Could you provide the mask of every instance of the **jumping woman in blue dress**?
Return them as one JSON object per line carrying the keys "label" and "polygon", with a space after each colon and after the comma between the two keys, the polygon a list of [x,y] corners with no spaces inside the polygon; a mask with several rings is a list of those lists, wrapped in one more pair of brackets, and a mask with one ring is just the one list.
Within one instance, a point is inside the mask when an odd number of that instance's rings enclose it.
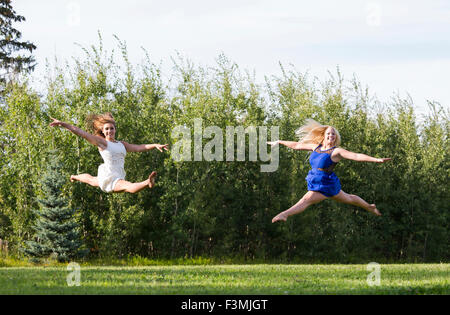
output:
{"label": "jumping woman in blue dress", "polygon": [[375,158],[364,154],[351,152],[338,147],[341,143],[341,139],[337,130],[331,126],[324,126],[309,118],[306,124],[297,130],[296,134],[300,137],[299,142],[278,140],[273,142],[267,142],[272,146],[280,144],[296,150],[312,151],[310,158],[311,169],[306,178],[308,188],[308,192],[294,205],[290,208],[280,213],[272,219],[272,223],[279,221],[286,221],[288,217],[303,212],[308,206],[312,205],[328,198],[340,202],[350,204],[360,207],[378,216],[382,216],[375,204],[370,204],[358,196],[345,193],[341,188],[340,180],[332,170],[341,159],[347,159],[362,162],[368,162],[383,163],[392,159],[389,158]]}

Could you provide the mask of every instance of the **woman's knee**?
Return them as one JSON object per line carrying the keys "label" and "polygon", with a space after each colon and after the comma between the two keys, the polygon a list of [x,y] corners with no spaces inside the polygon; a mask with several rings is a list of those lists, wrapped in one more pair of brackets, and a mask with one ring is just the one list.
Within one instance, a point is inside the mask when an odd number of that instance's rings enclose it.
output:
{"label": "woman's knee", "polygon": [[302,203],[305,204],[309,205],[312,204],[312,200],[311,196],[307,195],[306,195],[302,197],[301,200]]}
{"label": "woman's knee", "polygon": [[356,195],[354,195],[348,194],[344,192],[341,191],[338,195],[332,197],[331,199],[332,199],[338,202],[343,203],[348,203],[348,204],[353,202],[354,201],[354,197],[352,197]]}
{"label": "woman's knee", "polygon": [[137,189],[133,187],[128,187],[125,191],[129,193],[132,193],[133,194],[137,192]]}
{"label": "woman's knee", "polygon": [[320,193],[314,192],[310,192],[303,196],[302,200],[305,204],[310,205],[317,203],[323,200],[324,199],[326,199],[327,198]]}
{"label": "woman's knee", "polygon": [[136,184],[132,183],[127,183],[125,189],[126,192],[134,194],[135,193],[139,191],[138,186]]}
{"label": "woman's knee", "polygon": [[360,198],[356,195],[352,194],[350,194],[349,197],[351,203],[357,203],[359,199]]}
{"label": "woman's knee", "polygon": [[91,179],[90,177],[89,183],[90,185],[95,187],[99,186],[98,181],[96,177],[92,177]]}

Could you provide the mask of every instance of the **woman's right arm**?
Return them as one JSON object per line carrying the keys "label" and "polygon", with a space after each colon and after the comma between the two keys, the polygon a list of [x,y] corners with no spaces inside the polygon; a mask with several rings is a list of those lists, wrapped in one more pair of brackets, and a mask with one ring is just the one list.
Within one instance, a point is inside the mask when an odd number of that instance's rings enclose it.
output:
{"label": "woman's right arm", "polygon": [[269,142],[267,143],[273,146],[277,144],[280,144],[295,150],[305,150],[310,151],[314,150],[317,145],[315,144],[307,144],[299,142],[290,141],[276,140],[278,141]]}
{"label": "woman's right arm", "polygon": [[81,137],[85,139],[90,143],[95,146],[99,147],[104,150],[107,146],[106,140],[101,137],[93,135],[77,127],[64,122],[58,120],[54,118],[50,117],[53,121],[50,124],[51,127],[60,126],[70,131],[76,135]]}

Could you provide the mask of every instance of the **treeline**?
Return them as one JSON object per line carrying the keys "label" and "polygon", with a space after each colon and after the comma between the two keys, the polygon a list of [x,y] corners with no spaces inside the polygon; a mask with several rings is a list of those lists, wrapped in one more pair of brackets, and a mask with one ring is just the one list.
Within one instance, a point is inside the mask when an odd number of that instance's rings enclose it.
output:
{"label": "treeline", "polygon": [[[170,77],[148,58],[143,64],[133,65],[129,62],[125,45],[119,41],[122,62],[99,46],[85,49],[85,58],[61,65],[49,66],[44,89],[37,91],[25,80],[7,84],[0,109],[0,239],[8,240],[12,251],[18,254],[25,241],[34,239],[33,225],[37,217],[32,210],[39,207],[37,199],[42,197],[42,178],[50,150],[57,149],[64,164],[64,176],[68,180],[63,192],[71,201],[83,241],[91,257],[138,255],[151,258],[210,257],[233,257],[246,260],[346,262],[367,261],[444,261],[449,259],[449,111],[436,102],[430,102],[427,116],[416,117],[412,100],[394,96],[388,104],[379,104],[357,80],[345,81],[338,71],[324,82],[312,79],[296,70],[281,67],[280,76],[266,78],[265,84],[257,84],[255,79],[221,54],[215,67],[200,67],[181,57],[173,60],[174,67]],[[158,172],[157,185],[153,190],[145,190],[137,194],[110,194],[81,183],[70,183],[69,175],[79,173],[97,174],[97,168],[102,161],[97,149],[66,130],[48,127],[51,116],[86,129],[85,120],[88,113],[112,112],[117,122],[117,138],[132,143],[169,143],[172,147],[178,139],[172,137],[175,126],[184,126],[194,131],[194,119],[202,118],[203,127],[216,126],[225,132],[227,126],[279,126],[280,139],[296,140],[294,132],[308,117],[336,127],[342,136],[344,148],[378,157],[392,157],[391,163],[379,164],[342,161],[335,170],[346,192],[357,194],[378,207],[384,216],[376,217],[357,207],[325,201],[280,224],[272,224],[270,218],[297,202],[306,191],[305,177],[309,169],[308,153],[279,148],[279,164],[276,172],[261,172],[261,165],[267,162],[249,160],[248,136],[245,161],[187,161],[176,162],[168,153],[163,154],[155,150],[144,153],[128,153],[125,164],[128,181],[143,181],[153,169]],[[212,139],[203,139],[204,145]]]}

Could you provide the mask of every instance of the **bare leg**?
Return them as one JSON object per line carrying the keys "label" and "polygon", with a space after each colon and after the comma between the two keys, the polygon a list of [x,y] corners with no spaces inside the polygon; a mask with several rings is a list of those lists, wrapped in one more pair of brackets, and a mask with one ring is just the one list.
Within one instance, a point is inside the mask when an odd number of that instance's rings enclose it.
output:
{"label": "bare leg", "polygon": [[375,204],[369,204],[364,200],[358,196],[357,195],[349,194],[346,193],[341,190],[336,196],[330,198],[336,201],[348,204],[351,204],[362,208],[378,216],[381,216],[381,214],[377,209]]}
{"label": "bare leg", "polygon": [[92,176],[89,174],[81,174],[77,175],[72,175],[70,176],[70,180],[71,182],[78,181],[88,184],[92,186],[97,187],[99,186],[98,183],[97,177]]}
{"label": "bare leg", "polygon": [[151,188],[154,186],[155,182],[156,172],[152,172],[147,180],[140,182],[136,183],[132,183],[124,180],[119,180],[116,184],[114,188],[114,192],[123,192],[136,193],[148,187]]}
{"label": "bare leg", "polygon": [[311,205],[319,202],[325,199],[327,199],[327,197],[321,193],[313,191],[308,191],[297,203],[287,210],[280,213],[272,219],[272,223],[279,221],[286,221],[289,216],[297,214],[303,212],[307,207]]}

